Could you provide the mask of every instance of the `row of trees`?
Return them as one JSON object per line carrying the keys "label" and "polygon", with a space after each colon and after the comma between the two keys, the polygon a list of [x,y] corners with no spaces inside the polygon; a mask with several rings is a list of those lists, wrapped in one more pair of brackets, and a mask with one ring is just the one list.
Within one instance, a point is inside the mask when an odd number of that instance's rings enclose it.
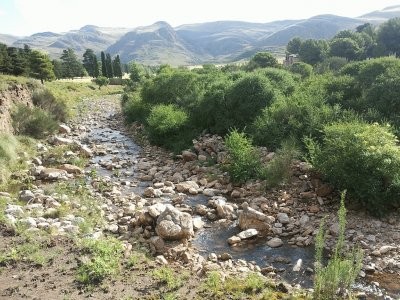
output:
{"label": "row of trees", "polygon": [[306,63],[313,65],[320,63],[330,57],[341,57],[351,61],[384,56],[387,55],[393,55],[400,56],[400,18],[396,18],[388,21],[377,27],[368,23],[358,26],[355,31],[348,30],[340,31],[331,41],[310,39],[302,40],[299,38],[294,38],[287,44],[287,52],[294,54],[298,54],[301,60]]}
{"label": "row of trees", "polygon": [[102,76],[109,78],[117,77],[122,78],[122,67],[119,55],[112,59],[110,54],[101,52],[101,61],[98,61],[97,57],[92,49],[87,49],[83,55],[83,60],[81,61],[72,48],[64,50],[59,59],[51,60],[49,56],[37,50],[32,50],[29,46],[25,45],[23,49],[14,47],[9,47],[4,44],[0,44],[0,73],[18,76],[23,76],[36,78],[42,81],[50,81],[55,79],[81,77],[88,75],[95,78]]}

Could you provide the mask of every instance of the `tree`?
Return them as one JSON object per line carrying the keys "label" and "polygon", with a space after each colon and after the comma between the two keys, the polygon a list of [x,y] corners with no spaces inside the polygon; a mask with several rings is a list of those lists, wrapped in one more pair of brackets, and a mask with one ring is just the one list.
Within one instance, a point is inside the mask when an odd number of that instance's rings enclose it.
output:
{"label": "tree", "polygon": [[110,82],[108,78],[104,76],[100,76],[95,79],[94,80],[94,81],[99,87],[100,90],[102,86],[107,86],[109,83]]}
{"label": "tree", "polygon": [[[96,56],[93,50],[91,49],[87,49],[83,55],[83,66],[91,77],[96,77],[95,74],[95,69],[97,62]],[[96,63],[95,61],[96,59]]]}
{"label": "tree", "polygon": [[328,45],[326,41],[322,40],[320,40],[308,39],[302,43],[300,49],[299,54],[301,61],[302,61],[311,65],[314,65],[322,61],[325,57],[328,51]]}
{"label": "tree", "polygon": [[67,50],[63,50],[63,54],[61,56],[63,71],[63,75],[64,77],[73,79],[75,77],[79,77],[83,76],[84,72],[83,66],[82,65],[79,61],[77,56],[73,50],[74,49],[68,48]]}
{"label": "tree", "polygon": [[24,57],[22,54],[23,49],[19,49],[14,47],[9,47],[7,50],[9,58],[10,58],[12,66],[11,72],[9,72],[13,75],[17,76],[25,74],[27,71],[27,65],[28,65],[27,61],[25,61]]}
{"label": "tree", "polygon": [[330,55],[333,56],[339,57],[343,57],[349,60],[356,60],[360,55],[362,51],[359,46],[353,39],[349,38],[336,38],[331,41],[330,46]]}
{"label": "tree", "polygon": [[300,52],[300,48],[302,43],[301,39],[297,37],[296,37],[289,41],[289,43],[287,45],[286,50],[291,54],[298,54]]}
{"label": "tree", "polygon": [[8,74],[11,74],[13,69],[12,62],[12,60],[8,53],[8,47],[4,44],[0,44],[0,72]]}
{"label": "tree", "polygon": [[101,64],[102,76],[107,77],[107,70],[106,65],[105,54],[102,50],[101,55]]}
{"label": "tree", "polygon": [[379,29],[377,39],[378,39],[378,43],[381,43],[389,54],[392,53],[396,55],[398,57],[400,57],[400,18],[394,18],[382,24]]}
{"label": "tree", "polygon": [[117,55],[113,61],[113,65],[114,75],[117,77],[122,78],[122,72],[121,63],[119,55]]}
{"label": "tree", "polygon": [[36,50],[33,50],[31,56],[31,76],[35,78],[40,79],[42,84],[43,84],[45,80],[50,81],[55,79],[55,75],[53,69],[53,65],[47,55],[40,52]]}
{"label": "tree", "polygon": [[130,71],[130,78],[133,82],[138,83],[142,81],[145,75],[145,73],[143,67],[134,62],[132,62],[129,67]]}
{"label": "tree", "polygon": [[97,78],[99,77],[100,73],[100,68],[99,64],[100,64],[97,59],[97,56],[94,56],[93,60],[94,66],[94,77]]}
{"label": "tree", "polygon": [[52,61],[54,72],[56,79],[60,79],[64,77],[63,74],[63,69],[62,62],[63,61],[56,59]]}
{"label": "tree", "polygon": [[277,67],[279,66],[277,59],[271,53],[267,52],[258,52],[258,53],[254,55],[247,65],[247,69],[250,71],[258,68]]}
{"label": "tree", "polygon": [[107,77],[109,78],[113,78],[114,76],[113,66],[111,56],[108,52],[106,55],[106,67]]}
{"label": "tree", "polygon": [[313,70],[312,66],[303,62],[297,62],[293,64],[289,68],[291,72],[298,74],[300,74],[303,79],[311,76],[313,72]]}

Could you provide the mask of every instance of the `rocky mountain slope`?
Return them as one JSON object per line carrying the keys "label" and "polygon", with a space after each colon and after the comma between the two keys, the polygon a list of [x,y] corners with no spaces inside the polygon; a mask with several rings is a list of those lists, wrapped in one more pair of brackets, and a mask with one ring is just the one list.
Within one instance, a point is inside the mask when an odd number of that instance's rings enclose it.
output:
{"label": "rocky mountain slope", "polygon": [[74,49],[78,55],[82,55],[86,48],[90,48],[98,52],[106,50],[113,55],[119,54],[123,63],[133,60],[152,65],[166,63],[177,65],[199,64],[208,62],[215,63],[221,63],[235,61],[248,58],[256,52],[262,50],[277,49],[283,53],[283,48],[292,37],[327,39],[332,38],[338,31],[346,29],[353,29],[362,24],[368,22],[379,24],[390,18],[400,17],[400,6],[392,6],[379,11],[375,11],[356,18],[350,18],[333,15],[322,15],[303,20],[285,20],[266,23],[256,23],[233,21],[222,21],[182,25],[174,28],[165,22],[158,22],[149,26],[134,28],[109,28],[90,25],[64,33],[55,33],[49,32],[37,33],[28,37],[20,38],[7,35],[0,35],[0,42],[20,47],[27,43],[33,48],[45,51],[55,58],[59,56],[63,49],[70,48]]}

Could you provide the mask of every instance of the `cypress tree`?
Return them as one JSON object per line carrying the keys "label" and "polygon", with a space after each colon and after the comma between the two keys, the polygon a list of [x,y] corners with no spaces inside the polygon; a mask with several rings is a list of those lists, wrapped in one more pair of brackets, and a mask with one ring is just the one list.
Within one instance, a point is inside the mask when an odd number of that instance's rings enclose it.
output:
{"label": "cypress tree", "polygon": [[108,52],[106,55],[106,63],[107,77],[109,78],[113,78],[114,76],[112,61],[111,56]]}
{"label": "cypress tree", "polygon": [[108,77],[107,75],[107,71],[106,64],[105,55],[103,51],[101,53],[101,62],[102,76],[107,77]]}
{"label": "cypress tree", "polygon": [[97,58],[96,54],[93,58],[94,72],[94,77],[97,78],[98,78],[100,74],[98,73],[100,72],[99,69],[99,63],[97,59]]}
{"label": "cypress tree", "polygon": [[122,71],[120,59],[119,55],[117,55],[113,61],[114,75],[117,77],[122,78]]}

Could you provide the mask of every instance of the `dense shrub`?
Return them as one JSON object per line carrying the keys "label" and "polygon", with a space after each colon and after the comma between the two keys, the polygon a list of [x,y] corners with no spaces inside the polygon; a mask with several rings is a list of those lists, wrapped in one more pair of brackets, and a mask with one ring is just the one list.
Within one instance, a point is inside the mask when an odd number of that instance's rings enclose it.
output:
{"label": "dense shrub", "polygon": [[188,145],[188,144],[196,133],[187,129],[186,124],[187,126],[188,117],[187,113],[183,110],[171,104],[166,105],[160,104],[152,108],[147,119],[148,129],[150,140],[156,144],[161,145],[173,150],[180,150]]}
{"label": "dense shrub", "polygon": [[342,57],[337,57],[333,56],[335,57],[330,57],[326,59],[315,67],[315,69],[316,73],[321,74],[331,72],[335,74],[337,73],[348,64],[348,60],[346,58]]}
{"label": "dense shrub", "polygon": [[32,99],[33,103],[36,107],[40,108],[48,113],[54,119],[61,122],[65,122],[68,116],[68,112],[67,105],[62,101],[57,99],[53,93],[47,89],[41,89],[33,92]]}
{"label": "dense shrub", "polygon": [[262,69],[257,72],[258,73],[268,78],[274,88],[275,88],[282,92],[285,96],[289,96],[290,95],[295,91],[296,85],[293,74],[292,74],[288,71],[282,69],[272,68],[264,68],[266,69]]}
{"label": "dense shrub", "polygon": [[313,72],[313,67],[310,65],[303,62],[297,62],[293,64],[289,67],[289,69],[290,71],[296,74],[299,74],[303,79],[311,76]]}
{"label": "dense shrub", "polygon": [[13,124],[16,133],[23,135],[27,135],[36,138],[43,138],[57,129],[58,125],[57,121],[47,112],[40,108],[36,107],[31,108],[24,105],[17,105],[12,114]]}
{"label": "dense shrub", "polygon": [[308,139],[307,145],[314,168],[325,176],[327,180],[340,189],[347,189],[350,197],[356,198],[362,201],[372,214],[379,214],[391,204],[399,203],[400,189],[400,149],[397,145],[398,139],[391,133],[389,128],[375,124],[371,125],[359,122],[347,122],[329,125],[324,128],[325,136],[321,145]]}
{"label": "dense shrub", "polygon": [[350,109],[354,109],[359,112],[362,109],[359,104],[358,100],[362,97],[361,89],[358,87],[357,82],[354,77],[348,76],[334,76],[326,75],[324,84],[325,94],[325,99],[328,104],[332,105],[339,104],[343,108]]}
{"label": "dense shrub", "polygon": [[237,130],[233,130],[226,136],[224,141],[228,152],[228,160],[226,165],[226,169],[228,172],[232,181],[235,182],[244,182],[250,179],[258,176],[260,169],[260,162],[259,155],[253,145],[251,140],[243,133],[238,132]]}
{"label": "dense shrub", "polygon": [[400,68],[400,59],[396,59],[395,57],[382,57],[384,58],[373,59],[365,61],[361,66],[360,70],[356,77],[359,83],[362,88],[369,88],[375,81],[379,76],[383,74],[389,70],[395,70]]}
{"label": "dense shrub", "polygon": [[144,103],[140,97],[137,93],[125,93],[122,98],[122,108],[125,118],[128,123],[137,122],[144,124],[146,123],[146,120],[150,112],[151,106],[148,104]]}
{"label": "dense shrub", "polygon": [[336,120],[341,117],[342,113],[338,106],[330,106],[325,101],[326,96],[324,87],[325,81],[320,78],[316,78],[305,83],[293,96],[279,99],[263,110],[262,114],[256,118],[250,127],[249,130],[257,144],[266,146],[272,149],[278,148],[282,142],[292,137],[297,141],[302,141],[304,136],[311,136],[320,139],[324,125]]}
{"label": "dense shrub", "polygon": [[201,75],[185,70],[178,69],[174,70],[169,70],[170,69],[161,72],[157,77],[145,82],[141,90],[141,97],[145,103],[153,104],[174,104],[181,107],[189,109],[197,105],[200,98],[203,92],[203,83],[201,79]]}

